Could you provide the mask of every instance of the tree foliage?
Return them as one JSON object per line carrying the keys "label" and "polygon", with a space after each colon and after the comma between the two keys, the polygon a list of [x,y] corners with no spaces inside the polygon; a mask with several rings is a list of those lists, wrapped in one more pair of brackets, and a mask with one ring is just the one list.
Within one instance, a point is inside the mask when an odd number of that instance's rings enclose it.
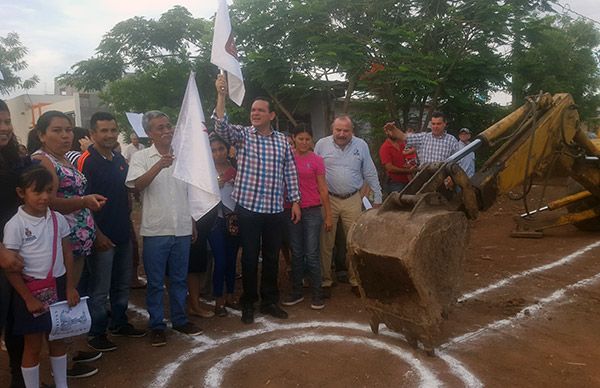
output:
{"label": "tree foliage", "polygon": [[[488,101],[492,92],[512,88],[520,94],[539,88],[551,91],[569,91],[592,107],[598,86],[597,55],[597,31],[591,26],[554,17],[542,18],[538,12],[549,10],[547,0],[349,0],[235,0],[230,12],[245,78],[248,102],[258,95],[270,96],[289,127],[309,119],[308,113],[314,101],[323,101],[331,118],[335,109],[351,110],[375,127],[392,118],[418,126],[427,121],[428,114],[434,109],[444,109],[454,117],[454,127],[468,126],[477,131],[485,128],[498,118],[500,110]],[[213,81],[218,69],[209,64],[212,21],[193,18],[185,8],[177,6],[166,12],[157,21],[138,17],[119,23],[102,38],[94,57],[74,65],[71,72],[63,75],[62,81],[85,90],[100,90],[104,99],[117,111],[141,111],[154,108],[176,113],[183,94],[186,77],[190,69],[196,70],[198,84],[204,101],[214,101]],[[241,110],[234,107],[228,110],[238,119],[247,119]]]}
{"label": "tree foliage", "polygon": [[29,67],[24,58],[28,51],[26,47],[21,42],[17,33],[11,32],[4,37],[0,36],[0,71],[4,77],[0,81],[0,95],[6,94],[19,89],[29,89],[34,87],[39,81],[38,76],[34,75],[30,78],[24,79],[17,74]]}
{"label": "tree foliage", "polygon": [[520,79],[525,80],[518,92],[522,95],[535,94],[542,90],[552,93],[565,92],[572,94],[579,107],[580,113],[583,117],[592,117],[596,115],[596,110],[600,104],[600,33],[591,23],[557,16],[548,16],[543,18],[530,20],[522,29],[522,36],[524,49],[513,57],[514,70]]}
{"label": "tree foliage", "polygon": [[214,89],[209,84],[218,72],[209,62],[212,36],[212,23],[203,19],[194,18],[184,7],[176,6],[161,15],[158,20],[151,20],[141,17],[136,17],[120,22],[105,34],[97,49],[95,57],[76,63],[70,71],[59,78],[59,82],[73,86],[85,91],[101,91],[100,95],[122,119],[126,111],[142,112],[152,109],[160,109],[175,119],[184,94],[189,73],[192,69],[199,75],[197,79],[199,90],[210,92],[209,97],[215,98]]}

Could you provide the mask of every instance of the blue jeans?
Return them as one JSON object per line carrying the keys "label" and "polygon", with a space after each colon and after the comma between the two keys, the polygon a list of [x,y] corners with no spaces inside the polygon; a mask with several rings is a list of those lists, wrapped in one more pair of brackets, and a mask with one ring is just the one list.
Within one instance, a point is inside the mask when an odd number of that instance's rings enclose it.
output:
{"label": "blue jeans", "polygon": [[233,294],[235,287],[235,277],[237,253],[239,245],[239,238],[229,235],[226,229],[225,219],[222,217],[218,217],[213,228],[210,233],[208,238],[214,258],[213,285],[213,297],[218,298],[223,296],[223,286],[225,285],[227,294]]}
{"label": "blue jeans", "polygon": [[320,233],[323,220],[320,205],[319,207],[303,208],[300,223],[294,224],[288,217],[288,223],[290,238],[290,245],[292,253],[292,293],[296,296],[302,296],[302,281],[305,275],[309,278],[311,285],[313,297],[321,297],[321,280],[320,241]]}
{"label": "blue jeans", "polygon": [[90,296],[89,305],[92,322],[89,336],[105,335],[109,320],[106,302],[110,296],[111,314],[111,328],[118,328],[128,324],[127,311],[132,269],[132,250],[131,241],[118,245],[106,251],[97,252],[85,259],[88,278],[88,288]]}
{"label": "blue jeans", "polygon": [[191,241],[191,236],[143,236],[143,262],[148,281],[146,298],[147,308],[150,318],[149,325],[151,329],[165,330],[163,298],[166,271],[168,270],[169,278],[169,298],[171,322],[175,326],[185,325],[188,321],[185,309],[186,305],[188,264]]}
{"label": "blue jeans", "polygon": [[388,184],[388,191],[389,193],[402,191],[407,185],[409,183],[399,182],[389,181]]}

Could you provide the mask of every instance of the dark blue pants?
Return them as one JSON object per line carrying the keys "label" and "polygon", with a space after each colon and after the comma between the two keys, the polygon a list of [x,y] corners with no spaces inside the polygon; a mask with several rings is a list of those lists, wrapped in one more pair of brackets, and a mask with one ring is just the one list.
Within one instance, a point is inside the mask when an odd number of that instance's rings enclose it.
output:
{"label": "dark blue pants", "polygon": [[242,306],[250,308],[258,299],[258,258],[261,251],[262,261],[261,282],[260,286],[261,306],[279,303],[279,293],[277,281],[278,274],[279,252],[282,240],[282,231],[285,226],[283,212],[271,214],[253,212],[242,207],[236,205],[240,231],[240,240],[242,248],[242,267],[243,293],[240,299]]}
{"label": "dark blue pants", "polygon": [[209,235],[209,240],[214,258],[213,283],[213,297],[218,298],[223,296],[223,287],[226,286],[226,292],[230,294],[234,293],[235,287],[235,278],[237,253],[239,246],[239,238],[228,234],[224,217],[218,217],[212,230]]}

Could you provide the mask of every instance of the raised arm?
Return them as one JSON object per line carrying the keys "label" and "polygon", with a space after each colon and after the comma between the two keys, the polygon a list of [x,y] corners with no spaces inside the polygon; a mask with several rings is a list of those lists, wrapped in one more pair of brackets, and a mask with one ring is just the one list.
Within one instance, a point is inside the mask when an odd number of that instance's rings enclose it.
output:
{"label": "raised arm", "polygon": [[[394,122],[389,122],[384,125],[384,130],[393,130],[398,129],[395,124]],[[403,142],[405,142],[408,136],[402,131],[400,130],[398,130],[399,134],[399,140]]]}
{"label": "raised arm", "polygon": [[215,85],[217,93],[217,101],[214,113],[212,117],[215,123],[215,132],[222,138],[234,147],[238,147],[243,140],[243,126],[229,125],[225,110],[225,102],[228,88],[225,76],[219,73],[215,82]]}

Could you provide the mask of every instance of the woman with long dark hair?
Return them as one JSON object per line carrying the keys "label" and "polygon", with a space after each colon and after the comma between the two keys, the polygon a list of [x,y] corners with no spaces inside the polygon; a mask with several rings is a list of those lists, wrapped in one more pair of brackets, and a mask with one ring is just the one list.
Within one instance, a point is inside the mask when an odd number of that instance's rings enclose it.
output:
{"label": "woman with long dark hair", "polygon": [[[20,201],[17,195],[16,190],[20,173],[31,164],[30,158],[19,157],[18,143],[14,135],[9,108],[4,101],[0,99],[0,268],[6,271],[21,272],[23,265],[22,259],[14,252],[5,248],[1,242],[4,236],[4,226],[17,211]],[[20,365],[23,352],[23,337],[12,335],[13,322],[12,315],[9,316],[9,307],[12,294],[12,289],[5,277],[3,271],[0,271],[0,335],[5,328],[4,340],[8,351],[11,374],[11,386],[21,386],[23,382]]]}
{"label": "woman with long dark hair", "polygon": [[73,129],[70,118],[62,112],[56,111],[46,111],[38,120],[35,129],[40,140],[42,146],[32,154],[32,158],[40,161],[41,165],[47,168],[53,176],[55,195],[51,201],[51,208],[65,215],[71,229],[71,234],[70,238],[74,257],[74,280],[78,283],[84,267],[84,259],[91,254],[95,237],[95,226],[91,211],[97,211],[104,205],[106,198],[97,194],[85,195],[87,181],[84,175],[66,158],[65,154],[70,151],[73,140]]}

